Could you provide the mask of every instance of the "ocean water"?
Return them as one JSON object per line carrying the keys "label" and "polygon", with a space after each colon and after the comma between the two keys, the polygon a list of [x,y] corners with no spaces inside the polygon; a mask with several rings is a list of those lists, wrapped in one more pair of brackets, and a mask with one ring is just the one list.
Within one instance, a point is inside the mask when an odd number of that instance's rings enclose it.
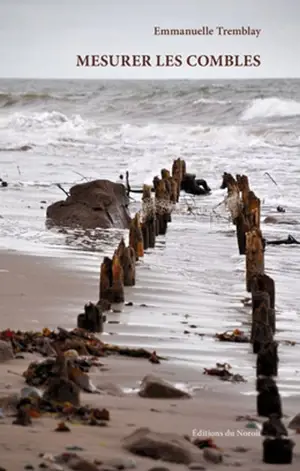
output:
{"label": "ocean water", "polygon": [[[174,158],[180,157],[186,160],[188,170],[207,180],[213,192],[208,196],[191,197],[183,194],[175,212],[166,237],[161,237],[155,249],[148,252],[138,267],[137,287],[126,289],[127,301],[134,301],[134,307],[125,309],[123,313],[111,315],[112,324],[106,324],[112,341],[130,345],[142,345],[156,349],[179,363],[195,365],[201,375],[203,367],[213,366],[217,362],[229,362],[235,371],[249,378],[249,392],[254,389],[255,359],[248,345],[218,343],[213,338],[214,333],[238,327],[248,330],[250,326],[250,308],[244,307],[241,301],[247,294],[245,290],[245,259],[238,254],[235,232],[222,203],[225,193],[220,187],[223,171],[248,174],[251,186],[262,201],[262,218],[272,214],[281,219],[282,224],[261,224],[266,239],[282,238],[290,234],[300,241],[300,80],[228,81],[72,81],[0,80],[0,177],[8,181],[8,188],[0,188],[0,247],[59,257],[59,263],[71,266],[80,266],[92,276],[97,276],[103,254],[111,255],[123,231],[94,231],[89,234],[78,231],[63,233],[45,228],[46,205],[65,198],[57,183],[67,189],[73,184],[96,178],[117,179],[120,172],[129,170],[132,187],[150,183],[163,167],[170,167]],[[300,343],[300,247],[294,246],[266,247],[266,272],[276,280],[277,340],[293,340]],[[299,367],[300,347],[280,344],[280,367],[279,384],[283,394],[300,394]],[[275,212],[279,204],[287,211],[283,215]],[[132,212],[139,206],[137,202],[132,205]]]}

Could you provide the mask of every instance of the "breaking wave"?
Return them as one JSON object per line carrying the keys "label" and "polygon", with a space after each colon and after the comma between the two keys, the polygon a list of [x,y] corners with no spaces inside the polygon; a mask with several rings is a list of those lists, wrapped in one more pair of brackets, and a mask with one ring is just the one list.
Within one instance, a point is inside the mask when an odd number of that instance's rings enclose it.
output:
{"label": "breaking wave", "polygon": [[[6,123],[10,127],[12,127],[17,130],[32,129],[45,129],[62,127],[69,128],[85,128],[86,122],[81,116],[76,114],[72,115],[68,118],[65,114],[55,111],[45,112],[38,113],[38,112],[30,114],[15,113],[10,117]],[[0,120],[0,128],[2,127]]]}
{"label": "breaking wave", "polygon": [[258,99],[253,100],[247,108],[243,113],[241,117],[242,120],[245,121],[251,120],[257,118],[286,117],[300,116],[300,102],[295,101],[291,100],[285,100],[275,97],[270,98]]}
{"label": "breaking wave", "polygon": [[1,107],[5,108],[10,107],[17,105],[26,105],[53,100],[65,100],[67,97],[61,97],[57,95],[53,94],[45,93],[41,92],[13,93],[6,93],[0,92],[0,109]]}

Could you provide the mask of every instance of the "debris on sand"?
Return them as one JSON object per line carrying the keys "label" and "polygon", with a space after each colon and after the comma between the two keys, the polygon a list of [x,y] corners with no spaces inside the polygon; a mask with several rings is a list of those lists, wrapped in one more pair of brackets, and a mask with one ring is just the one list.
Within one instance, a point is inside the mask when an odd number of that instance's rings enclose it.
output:
{"label": "debris on sand", "polygon": [[232,331],[226,331],[222,333],[218,333],[214,335],[219,341],[228,342],[250,343],[250,338],[242,331],[238,329],[236,329]]}
{"label": "debris on sand", "polygon": [[[74,350],[78,352],[79,356],[84,356],[103,357],[112,354],[116,354],[124,356],[136,358],[153,359],[153,352],[147,350],[142,348],[131,348],[108,344],[103,342],[93,334],[84,329],[76,328],[71,331],[58,327],[57,331],[52,331],[45,327],[41,332],[24,331],[13,331],[9,329],[0,332],[0,340],[12,343],[13,354],[26,353],[38,353],[45,357],[51,356],[55,357],[58,351],[63,352]],[[167,359],[156,355],[157,360],[165,360]]]}
{"label": "debris on sand", "polygon": [[231,365],[227,363],[222,364],[216,363],[216,367],[214,368],[204,368],[203,374],[220,377],[219,378],[220,380],[227,381],[234,383],[247,382],[245,378],[241,375],[237,374],[234,374],[229,371],[231,369]]}

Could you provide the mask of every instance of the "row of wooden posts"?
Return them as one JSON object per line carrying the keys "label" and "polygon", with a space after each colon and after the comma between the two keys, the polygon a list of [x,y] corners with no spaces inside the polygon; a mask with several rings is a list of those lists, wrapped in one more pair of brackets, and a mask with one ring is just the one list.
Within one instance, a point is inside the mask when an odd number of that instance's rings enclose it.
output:
{"label": "row of wooden posts", "polygon": [[142,204],[141,211],[137,212],[131,221],[129,232],[129,242],[127,246],[123,237],[121,240],[112,257],[104,257],[100,270],[99,300],[97,304],[90,303],[85,306],[85,312],[79,315],[77,325],[93,332],[102,332],[104,318],[103,313],[111,308],[111,306],[125,303],[124,287],[134,286],[136,282],[136,262],[144,257],[144,252],[149,248],[155,248],[156,238],[160,235],[166,235],[168,224],[171,220],[171,214],[174,207],[179,200],[180,191],[182,179],[186,173],[186,163],[181,158],[174,160],[171,171],[162,168],[160,177],[154,177],[153,183],[155,191],[152,197],[151,185],[143,185]]}
{"label": "row of wooden posts", "polygon": [[237,174],[235,179],[231,174],[225,173],[223,177],[222,188],[228,188],[227,205],[236,230],[239,253],[246,256],[246,278],[245,282],[247,292],[251,293],[252,301],[252,312],[251,341],[253,353],[257,354],[256,367],[257,415],[269,418],[263,425],[262,434],[265,438],[263,444],[263,461],[270,464],[290,464],[292,460],[294,443],[287,438],[288,433],[281,421],[282,415],[282,404],[277,385],[274,379],[278,373],[278,344],[274,340],[276,329],[275,298],[275,284],[273,279],[265,273],[265,243],[260,226],[261,201],[250,188],[247,176]]}

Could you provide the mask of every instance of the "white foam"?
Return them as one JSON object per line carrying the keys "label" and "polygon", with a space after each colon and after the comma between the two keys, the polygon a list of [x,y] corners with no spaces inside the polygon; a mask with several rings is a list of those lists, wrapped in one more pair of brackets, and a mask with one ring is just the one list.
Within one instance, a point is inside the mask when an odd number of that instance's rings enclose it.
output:
{"label": "white foam", "polygon": [[292,100],[286,100],[275,97],[270,98],[266,98],[253,100],[247,108],[243,113],[241,117],[242,121],[246,121],[258,118],[283,117],[296,116],[300,115],[300,103],[296,101]]}

